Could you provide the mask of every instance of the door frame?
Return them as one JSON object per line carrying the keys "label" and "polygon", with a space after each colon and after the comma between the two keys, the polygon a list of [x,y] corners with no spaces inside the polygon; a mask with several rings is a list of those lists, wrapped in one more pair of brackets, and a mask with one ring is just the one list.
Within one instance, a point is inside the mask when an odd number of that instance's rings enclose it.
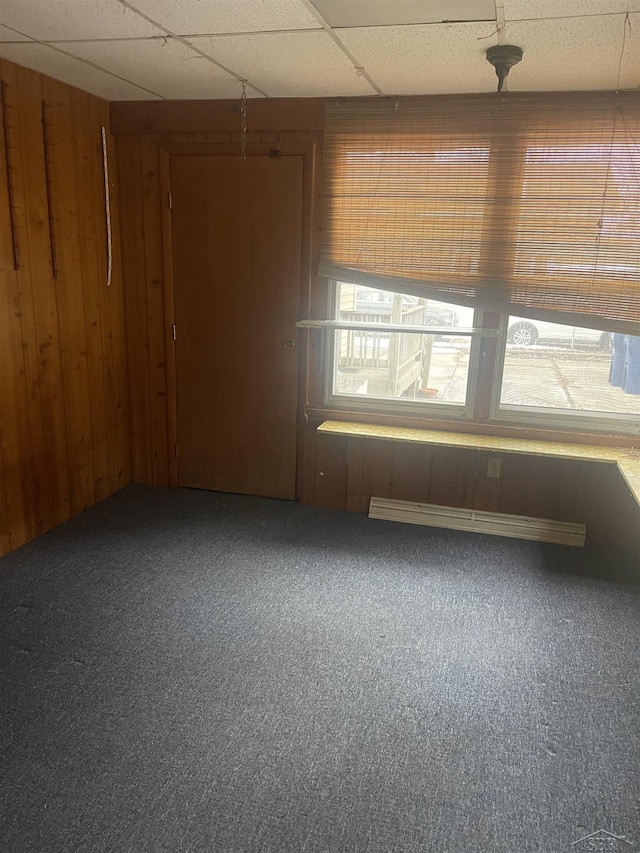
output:
{"label": "door frame", "polygon": [[[322,136],[317,132],[265,131],[258,134],[249,134],[246,147],[246,157],[285,156],[302,157],[302,211],[299,319],[325,315],[327,306],[318,304],[317,270],[319,259],[321,227],[322,160]],[[224,157],[240,157],[240,134],[197,134],[203,141],[185,142],[161,141],[159,152],[159,174],[162,203],[162,251],[167,389],[167,438],[169,453],[169,487],[179,487],[176,348],[174,339],[175,301],[173,258],[172,213],[170,208],[171,176],[171,158],[183,156]],[[314,470],[307,470],[312,462],[312,454],[308,453],[305,408],[309,401],[309,363],[312,356],[312,340],[307,330],[299,330],[297,408],[296,473],[296,499],[306,503],[311,502]]]}

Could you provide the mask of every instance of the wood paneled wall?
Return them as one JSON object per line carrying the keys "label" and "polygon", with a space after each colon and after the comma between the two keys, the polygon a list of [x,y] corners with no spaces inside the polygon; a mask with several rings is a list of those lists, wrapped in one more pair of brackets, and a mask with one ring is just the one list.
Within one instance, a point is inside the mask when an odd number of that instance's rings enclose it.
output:
{"label": "wood paneled wall", "polygon": [[4,109],[0,137],[0,554],[8,552],[118,490],[130,481],[130,450],[127,375],[115,146],[108,133],[113,239],[113,272],[111,285],[107,287],[107,240],[101,127],[109,128],[109,103],[26,69],[0,59]]}
{"label": "wood paneled wall", "polygon": [[117,138],[117,156],[120,185],[120,205],[122,220],[123,273],[125,286],[126,326],[131,394],[132,475],[135,482],[153,485],[168,485],[169,459],[167,389],[167,330],[169,317],[166,312],[164,302],[162,224],[163,209],[168,205],[168,197],[161,198],[160,171],[160,151],[156,138],[148,136]]}

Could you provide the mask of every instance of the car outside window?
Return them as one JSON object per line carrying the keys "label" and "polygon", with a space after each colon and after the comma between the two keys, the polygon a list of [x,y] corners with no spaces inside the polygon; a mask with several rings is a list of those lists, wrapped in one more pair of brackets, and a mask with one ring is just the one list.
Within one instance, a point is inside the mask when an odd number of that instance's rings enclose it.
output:
{"label": "car outside window", "polygon": [[[365,325],[388,324],[442,328],[430,334],[391,332],[385,329],[335,330],[328,396],[339,407],[381,408],[405,413],[412,408],[428,414],[437,412],[446,417],[466,417],[563,428],[579,428],[640,434],[640,339],[596,329],[548,322],[517,316],[502,316],[496,350],[491,389],[481,388],[480,353],[487,349],[482,339],[464,336],[464,329],[481,325],[471,308],[354,284],[336,283],[335,319]],[[487,404],[479,402],[486,394]]]}
{"label": "car outside window", "polygon": [[557,412],[590,415],[600,418],[611,414],[619,420],[627,415],[631,419],[640,417],[640,354],[636,355],[637,339],[593,329],[509,316],[506,326],[506,342],[501,368],[499,413],[550,416]]}

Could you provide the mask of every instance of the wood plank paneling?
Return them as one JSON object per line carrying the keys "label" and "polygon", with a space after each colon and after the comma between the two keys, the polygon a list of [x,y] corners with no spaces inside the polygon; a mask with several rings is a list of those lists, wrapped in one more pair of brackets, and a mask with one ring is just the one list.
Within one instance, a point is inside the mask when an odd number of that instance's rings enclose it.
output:
{"label": "wood plank paneling", "polygon": [[[526,502],[524,485],[527,480],[529,467],[527,457],[519,454],[507,454],[502,456],[502,482],[500,500],[500,511],[515,515],[526,515]],[[484,473],[486,476],[486,466]]]}
{"label": "wood plank paneling", "polygon": [[84,284],[86,273],[81,262],[82,249],[80,236],[83,207],[80,203],[78,190],[84,191],[82,176],[76,176],[76,135],[77,131],[70,89],[60,83],[46,87],[43,93],[47,106],[46,115],[51,149],[49,155],[52,185],[57,188],[52,200],[58,264],[58,273],[55,284],[59,318],[59,341],[64,379],[63,392],[66,420],[66,437],[70,479],[72,512],[77,513],[95,502],[94,467],[92,444],[90,394],[96,379],[88,374],[88,344],[85,323],[85,299]]}
{"label": "wood plank paneling", "polygon": [[52,526],[61,523],[73,513],[66,440],[65,403],[63,389],[56,283],[52,275],[51,250],[42,129],[42,77],[34,72],[20,71],[17,82],[18,104],[17,114],[22,154],[22,202],[25,206],[27,235],[29,247],[28,258],[32,274],[32,285],[43,425],[44,456],[40,463],[43,474],[42,484],[50,498],[50,515]]}
{"label": "wood plank paneling", "polygon": [[368,511],[368,504],[365,499],[364,488],[365,441],[357,439],[350,439],[347,481],[346,508],[349,510],[361,512]]}
{"label": "wood plank paneling", "polygon": [[583,467],[581,487],[577,500],[577,513],[581,520],[587,520],[587,543],[614,544],[624,549],[638,550],[638,504],[614,465],[608,464],[585,463]]}
{"label": "wood plank paneling", "polygon": [[[12,165],[8,177],[3,155],[1,160],[0,193],[0,385],[0,555],[24,543],[130,482],[130,446],[126,404],[127,384],[121,276],[107,299],[104,270],[106,253],[102,181],[101,125],[110,123],[107,103],[2,59],[0,69],[6,96],[5,120]],[[15,201],[14,217],[20,269],[14,270],[7,176],[12,184]],[[52,243],[57,263],[52,265]]]}
{"label": "wood plank paneling", "polygon": [[162,250],[164,285],[164,331],[166,374],[166,400],[168,472],[168,486],[177,487],[179,482],[178,460],[176,451],[178,438],[177,421],[177,391],[176,378],[177,374],[175,354],[176,342],[173,335],[175,320],[174,281],[172,256],[173,248],[173,236],[171,210],[167,200],[170,190],[171,159],[167,152],[161,149],[159,153],[160,188],[160,203],[162,222]]}
{"label": "wood plank paneling", "polygon": [[149,387],[149,372],[150,350],[147,319],[148,313],[144,245],[144,222],[141,155],[139,138],[134,136],[118,139],[119,192],[121,215],[121,231],[126,313],[126,334],[130,389],[130,413],[132,452],[132,478],[136,482],[153,484],[151,409]]}
{"label": "wood plank paneling", "polygon": [[[33,538],[36,531],[35,519],[39,515],[36,504],[39,493],[33,470],[33,458],[30,414],[32,393],[27,378],[27,358],[29,354],[25,346],[25,333],[31,329],[30,317],[23,314],[19,284],[19,274],[14,268],[9,197],[7,182],[8,177],[15,183],[13,176],[7,175],[4,145],[6,134],[0,133],[0,360],[3,367],[0,371],[0,462],[2,481],[0,500],[5,508],[0,521],[2,527],[1,554]],[[8,87],[15,77],[12,69],[7,69],[6,82],[6,106],[15,105],[15,90]],[[9,135],[9,145],[14,142]]]}
{"label": "wood plank paneling", "polygon": [[395,444],[393,451],[393,479],[390,497],[394,499],[415,502],[425,501],[430,492],[432,453],[432,448]]}
{"label": "wood plank paneling", "polygon": [[458,451],[448,448],[434,447],[431,468],[431,480],[428,501],[437,505],[456,506],[456,497],[458,489]]}
{"label": "wood plank paneling", "polygon": [[315,456],[316,462],[315,482],[316,486],[314,505],[330,508],[345,509],[346,499],[348,468],[349,439],[342,436],[323,436],[318,442],[317,452]]}
{"label": "wood plank paneling", "polygon": [[[240,117],[238,101],[220,100],[201,100],[197,101],[176,101],[114,102],[111,107],[113,133],[119,134],[156,134],[177,135],[214,134],[216,143],[221,135],[228,136],[228,132],[239,133]],[[277,132],[296,131],[322,131],[324,120],[324,99],[284,99],[270,98],[265,100],[251,99],[247,112],[247,123],[250,132],[269,130]]]}
{"label": "wood plank paneling", "polygon": [[475,496],[477,485],[478,455],[476,451],[472,450],[463,450],[458,455],[457,460],[456,501],[455,506],[458,507],[470,508],[474,506]]}
{"label": "wood plank paneling", "polygon": [[[90,135],[90,142],[96,149],[89,161],[92,188],[91,201],[96,213],[92,233],[94,240],[94,248],[96,272],[95,285],[95,307],[99,308],[96,319],[101,355],[98,381],[102,382],[104,417],[101,423],[104,433],[105,463],[104,480],[96,478],[97,495],[101,500],[103,493],[110,494],[119,488],[118,423],[118,401],[113,342],[112,309],[113,295],[119,292],[122,297],[118,263],[114,272],[112,261],[111,284],[108,283],[108,243],[104,169],[101,132],[102,127],[108,128],[108,103],[91,98],[88,107],[92,126],[96,131]],[[108,169],[114,166],[114,157],[108,158]],[[110,195],[110,203],[117,193],[115,189]],[[96,429],[96,419],[94,415],[92,429]]]}
{"label": "wood plank paneling", "polygon": [[364,441],[364,450],[363,485],[362,489],[363,497],[363,511],[368,512],[371,497],[390,497],[392,491],[394,448],[394,443],[385,441],[373,442]]}
{"label": "wood plank paneling", "polygon": [[168,439],[166,325],[163,284],[162,209],[168,206],[167,198],[161,199],[159,148],[155,137],[143,136],[140,140],[140,166],[142,174],[144,251],[147,316],[147,331],[149,346],[148,380],[151,434],[152,468],[151,483],[161,485],[168,483]]}
{"label": "wood plank paneling", "polygon": [[[505,485],[505,481],[503,469],[505,465],[505,458],[503,454],[493,453],[489,454],[475,451],[474,480],[472,495],[472,501],[470,505],[474,508],[497,512],[501,510],[503,489]],[[500,459],[501,469],[501,476],[497,478],[491,478],[487,475],[489,459]]]}
{"label": "wood plank paneling", "polygon": [[[131,483],[131,455],[129,389],[124,303],[123,259],[120,216],[118,197],[119,182],[116,144],[114,138],[109,131],[106,135],[112,248],[111,267],[111,281],[106,291],[105,304],[107,309],[102,313],[103,339],[108,349],[107,360],[107,393],[108,397],[107,414],[112,420],[110,444],[110,454],[115,453],[117,463],[115,472],[110,469],[110,493]],[[101,127],[110,130],[110,107],[107,102],[95,99],[92,107],[96,114]],[[106,213],[102,222],[103,250],[101,254],[105,280],[107,273],[107,220]],[[105,175],[103,170],[100,175],[102,189],[101,204],[106,205],[104,182]]]}
{"label": "wood plank paneling", "polygon": [[106,293],[106,276],[99,259],[104,255],[104,235],[99,242],[99,227],[105,216],[102,195],[96,179],[101,161],[101,144],[100,127],[91,110],[92,98],[84,92],[74,99],[73,112],[76,161],[76,175],[78,199],[82,214],[80,218],[80,256],[83,287],[83,317],[87,339],[87,366],[89,382],[90,440],[94,470],[93,480],[96,500],[100,500],[107,496],[109,477],[108,473],[109,463],[107,441],[107,424],[104,374],[105,368],[101,319],[103,312],[103,299]]}
{"label": "wood plank paneling", "polygon": [[[4,120],[8,129],[8,141],[11,151],[11,172],[6,176],[13,186],[15,205],[15,241],[17,245],[18,265],[17,273],[18,293],[18,310],[21,320],[21,346],[23,351],[29,418],[29,431],[31,442],[27,459],[30,464],[31,497],[29,511],[32,516],[32,528],[28,539],[52,527],[50,496],[47,490],[46,475],[45,427],[39,352],[36,334],[36,312],[33,283],[37,286],[38,282],[34,266],[31,262],[31,251],[27,221],[29,201],[24,184],[24,172],[31,166],[22,145],[21,124],[19,120],[20,104],[18,86],[22,71],[4,60],[1,66],[6,95]],[[10,465],[15,456],[6,459],[6,465]],[[4,256],[4,263],[10,263],[9,256]]]}
{"label": "wood plank paneling", "polygon": [[2,445],[0,445],[0,554],[7,553],[11,548],[10,522],[8,501],[7,494],[7,485],[5,473],[4,455]]}

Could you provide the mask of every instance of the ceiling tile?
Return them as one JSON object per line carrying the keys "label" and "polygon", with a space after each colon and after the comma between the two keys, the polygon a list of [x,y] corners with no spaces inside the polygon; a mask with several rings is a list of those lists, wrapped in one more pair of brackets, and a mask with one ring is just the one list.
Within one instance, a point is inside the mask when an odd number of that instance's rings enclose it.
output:
{"label": "ceiling tile", "polygon": [[495,88],[495,73],[484,57],[485,50],[496,40],[485,38],[491,35],[495,25],[488,23],[440,24],[392,27],[340,29],[335,32],[347,48],[355,55],[378,86],[387,94],[438,94],[462,92],[486,92]]}
{"label": "ceiling tile", "polygon": [[573,0],[504,0],[505,19],[509,21],[547,18],[578,17],[589,15],[606,15],[614,13],[623,13],[635,11],[640,11],[640,0],[581,0],[577,2]]}
{"label": "ceiling tile", "polygon": [[375,0],[311,0],[331,27],[358,27],[436,23],[448,21],[475,21],[496,20],[495,0]]}
{"label": "ceiling tile", "polygon": [[0,25],[0,42],[23,42],[31,40],[27,37],[7,27]]}
{"label": "ceiling tile", "polygon": [[14,62],[109,100],[138,100],[151,99],[155,96],[135,86],[114,77],[107,73],[86,64],[46,45],[31,42],[22,44],[0,44],[0,55]]}
{"label": "ceiling tile", "polygon": [[175,34],[253,33],[263,31],[290,30],[321,28],[320,23],[299,0],[234,0],[230,3],[223,0],[209,0],[205,3],[198,0],[184,1],[179,3],[174,0],[131,0],[133,6]]}
{"label": "ceiling tile", "polygon": [[157,35],[160,31],[116,0],[3,0],[0,4],[0,23],[17,30],[33,38],[45,41],[58,40],[139,37]]}
{"label": "ceiling tile", "polygon": [[373,94],[373,90],[364,78],[358,75],[352,64],[331,38],[323,31],[316,32],[274,33],[220,37],[201,37],[188,39],[192,44],[241,76],[246,78],[271,96],[280,97],[309,97],[363,95]]}
{"label": "ceiling tile", "polygon": [[[618,68],[622,51],[624,19],[617,16],[599,18],[561,19],[508,23],[505,31],[508,41],[523,48],[524,54],[521,64],[512,72],[513,80],[512,90],[528,91],[583,90],[614,89],[617,83]],[[620,88],[636,87],[640,82],[640,16],[633,15],[637,22],[627,31],[620,80]]]}
{"label": "ceiling tile", "polygon": [[241,90],[240,83],[230,75],[193,51],[187,46],[170,38],[122,41],[108,41],[60,44],[69,52],[89,60],[102,68],[156,93],[164,98],[173,99],[230,98],[239,97]]}
{"label": "ceiling tile", "polygon": [[626,35],[624,52],[622,56],[620,80],[620,88],[633,89],[640,90],[640,13],[630,15],[630,26],[627,30]]}

